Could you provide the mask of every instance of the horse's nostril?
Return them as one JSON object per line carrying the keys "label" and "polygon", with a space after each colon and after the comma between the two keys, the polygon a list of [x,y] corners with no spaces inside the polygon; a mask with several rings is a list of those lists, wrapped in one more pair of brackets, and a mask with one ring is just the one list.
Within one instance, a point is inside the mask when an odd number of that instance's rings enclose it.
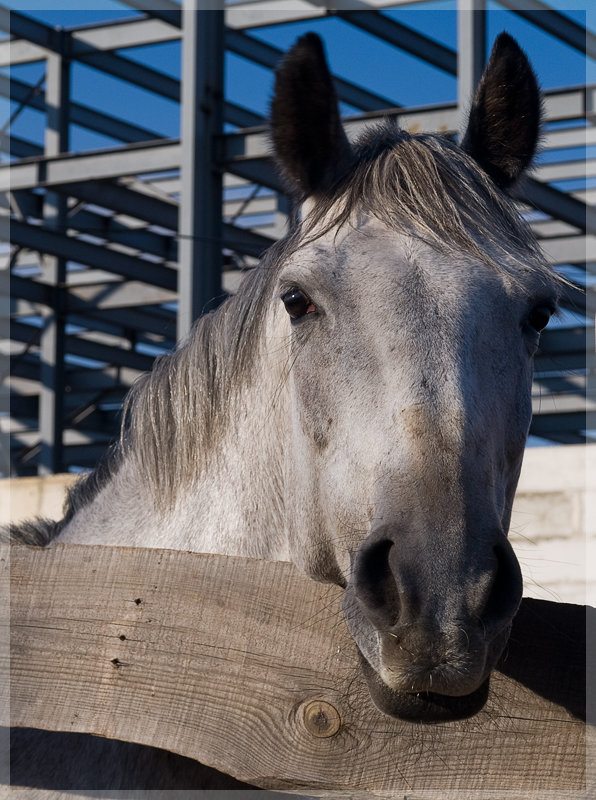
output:
{"label": "horse's nostril", "polygon": [[352,583],[358,600],[373,623],[381,627],[392,627],[397,621],[400,607],[398,586],[390,564],[389,555],[394,542],[386,538],[381,538],[374,541],[369,541],[364,543],[357,552],[354,559]]}
{"label": "horse's nostril", "polygon": [[500,628],[510,623],[518,608],[521,600],[523,586],[520,566],[509,542],[505,540],[493,548],[497,564],[495,575],[482,616],[483,623],[488,627]]}

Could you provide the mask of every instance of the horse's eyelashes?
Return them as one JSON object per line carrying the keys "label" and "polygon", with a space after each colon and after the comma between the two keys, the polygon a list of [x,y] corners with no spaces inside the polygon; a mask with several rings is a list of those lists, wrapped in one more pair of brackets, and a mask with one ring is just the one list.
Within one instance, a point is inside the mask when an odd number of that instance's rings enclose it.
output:
{"label": "horse's eyelashes", "polygon": [[299,319],[304,316],[315,311],[316,308],[309,296],[299,288],[293,288],[283,294],[281,298],[289,315],[293,319]]}

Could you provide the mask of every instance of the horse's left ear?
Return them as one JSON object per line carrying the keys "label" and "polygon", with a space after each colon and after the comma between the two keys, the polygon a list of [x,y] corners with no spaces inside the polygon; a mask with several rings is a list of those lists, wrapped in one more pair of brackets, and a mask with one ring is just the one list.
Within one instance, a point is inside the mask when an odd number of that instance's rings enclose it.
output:
{"label": "horse's left ear", "polygon": [[526,55],[513,38],[506,33],[501,33],[495,42],[488,64],[474,97],[467,130],[462,142],[462,148],[469,153],[501,188],[506,189],[514,184],[531,163],[535,155],[540,134],[541,110],[541,96],[536,77]]}
{"label": "horse's left ear", "polygon": [[352,160],[352,151],[342,125],[333,80],[327,64],[321,39],[315,33],[308,33],[297,40],[276,71],[275,87],[270,112],[270,125],[275,154],[280,170],[290,189],[301,199],[323,193],[347,170]]}

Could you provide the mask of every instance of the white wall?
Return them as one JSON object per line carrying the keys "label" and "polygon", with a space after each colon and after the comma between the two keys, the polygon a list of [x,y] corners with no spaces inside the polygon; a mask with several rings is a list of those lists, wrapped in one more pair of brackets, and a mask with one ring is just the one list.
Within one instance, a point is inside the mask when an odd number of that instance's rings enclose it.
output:
{"label": "white wall", "polygon": [[[529,448],[526,452],[512,518],[510,536],[524,573],[525,595],[557,601],[596,605],[596,445]],[[0,480],[0,523],[39,516],[60,519],[66,489],[74,480],[73,476],[59,475],[42,478],[24,478],[13,480]]]}
{"label": "white wall", "polygon": [[62,475],[51,475],[43,478],[33,477],[28,477],[16,479],[0,479],[0,524],[4,524],[38,517],[43,517],[56,520],[61,518],[67,488],[74,483],[78,476],[66,474]]}
{"label": "white wall", "polygon": [[524,573],[525,595],[546,599],[596,606],[596,445],[527,448],[513,511],[510,536]]}

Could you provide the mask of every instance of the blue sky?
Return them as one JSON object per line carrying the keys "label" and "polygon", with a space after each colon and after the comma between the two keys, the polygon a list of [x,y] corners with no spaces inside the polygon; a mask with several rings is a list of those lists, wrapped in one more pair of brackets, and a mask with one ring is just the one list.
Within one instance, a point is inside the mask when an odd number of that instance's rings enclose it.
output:
{"label": "blue sky", "polygon": [[[316,30],[324,37],[332,69],[340,76],[361,84],[399,104],[408,106],[455,102],[457,90],[455,78],[381,42],[338,19],[330,18],[251,30],[251,34],[286,50],[305,30]],[[109,76],[101,76],[95,71],[81,64],[74,64],[72,76],[73,99],[143,125],[163,136],[178,136],[178,109],[176,104]],[[559,44],[551,37],[511,12],[503,10],[496,2],[489,2],[488,31],[489,45],[503,29],[516,37],[528,53],[545,89],[596,81],[595,65],[567,46]],[[29,13],[47,24],[59,24],[66,27],[133,16],[135,12],[112,0],[84,4],[79,0],[63,0],[59,3],[24,0],[12,0],[7,6]],[[272,84],[271,72],[230,53],[226,60],[226,92],[229,99],[266,115]],[[387,15],[455,49],[457,40],[455,0],[437,0],[433,2],[384,11]],[[177,42],[122,51],[124,55],[162,70],[175,77],[180,76],[180,47]],[[13,128],[15,133],[41,141],[44,120],[39,112],[27,111],[19,117]],[[112,143],[102,137],[75,129],[71,132],[73,149],[108,146]],[[554,6],[581,24],[586,23],[587,7],[572,0],[559,0]],[[42,74],[43,64],[14,68],[13,75],[34,84]]]}

